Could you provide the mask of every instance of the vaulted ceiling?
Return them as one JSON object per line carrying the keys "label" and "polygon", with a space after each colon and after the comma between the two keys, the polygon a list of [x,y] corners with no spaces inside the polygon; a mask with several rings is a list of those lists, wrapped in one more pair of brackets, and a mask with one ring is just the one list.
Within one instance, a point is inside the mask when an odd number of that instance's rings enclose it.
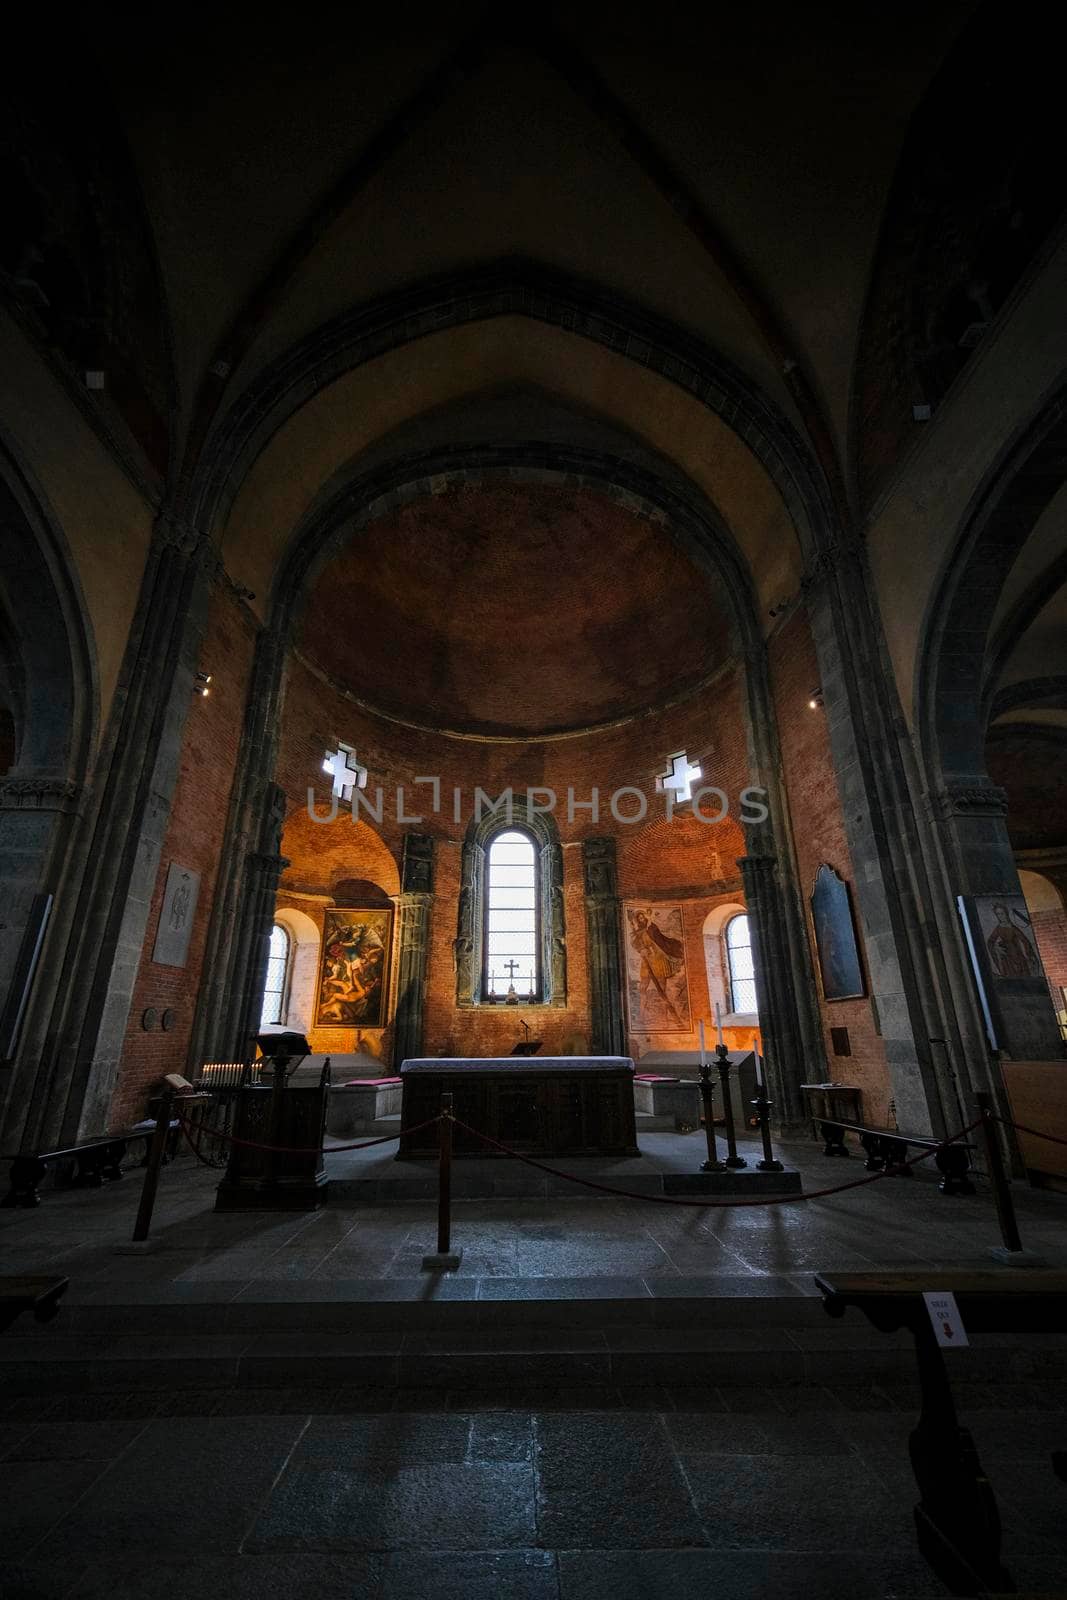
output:
{"label": "vaulted ceiling", "polygon": [[[27,208],[15,221],[5,284],[76,365],[107,358],[114,384],[90,404],[119,411],[166,479],[188,473],[210,428],[274,359],[343,311],[440,274],[518,256],[572,273],[667,319],[729,360],[800,429],[841,494],[891,460],[914,402],[938,387],[928,350],[960,332],[936,317],[970,271],[938,231],[951,208],[936,175],[985,138],[966,199],[982,213],[984,182],[1005,205],[1018,152],[1043,148],[1030,122],[1051,113],[1038,87],[1024,107],[988,96],[967,52],[975,35],[991,62],[1016,45],[991,39],[973,0],[893,9],[774,5],[769,9],[596,3],[539,7],[535,27],[523,12],[453,0],[435,9],[263,8],[254,18],[191,6],[163,38],[155,12],[94,6],[82,39],[28,13],[6,43],[11,86],[31,109],[16,116]],[[35,271],[58,292],[64,264],[99,251],[101,229],[126,283],[140,282],[139,319],[131,325],[112,301],[64,319],[44,313]],[[34,202],[79,162],[85,170],[59,223],[64,261],[33,267],[33,254],[56,255],[57,239],[42,237]],[[877,409],[879,458],[868,466],[849,457],[850,405]],[[924,271],[926,304],[902,310],[894,298],[900,263]],[[1024,235],[1031,249],[1046,218],[1026,190]],[[936,79],[938,118],[924,112],[917,150],[911,131]],[[105,293],[90,269],[79,265],[82,301]],[[74,224],[77,192],[103,197]],[[158,310],[153,324],[148,265],[158,272]],[[964,256],[986,246],[958,228]],[[982,315],[965,307],[968,339]],[[865,304],[877,323],[861,340]],[[158,434],[170,429],[169,465]]]}
{"label": "vaulted ceiling", "polygon": [[459,487],[415,500],[359,530],[324,568],[306,603],[298,648],[305,660],[366,708],[417,726],[496,738],[562,733],[616,722],[684,697],[714,674],[730,653],[730,617],[714,587],[672,541],[669,529],[587,488],[485,483]]}

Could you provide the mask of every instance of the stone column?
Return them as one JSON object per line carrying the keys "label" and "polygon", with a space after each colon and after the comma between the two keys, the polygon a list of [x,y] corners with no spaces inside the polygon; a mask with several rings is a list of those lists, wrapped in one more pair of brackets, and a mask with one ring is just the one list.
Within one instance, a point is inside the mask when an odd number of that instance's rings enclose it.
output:
{"label": "stone column", "polygon": [[619,929],[620,921],[615,840],[609,837],[585,839],[582,846],[585,893],[591,1034],[590,1047],[594,1054],[625,1055],[626,1037],[623,1016],[622,973]]}
{"label": "stone column", "polygon": [[401,878],[401,892],[397,900],[398,921],[397,944],[397,982],[393,1040],[393,1060],[395,1069],[407,1058],[419,1055],[422,1051],[430,920],[433,900],[434,839],[429,835],[409,833],[404,838]]}
{"label": "stone column", "polygon": [[6,1111],[5,1143],[8,1149],[69,1139],[104,1128],[117,1071],[179,764],[184,727],[191,700],[212,575],[220,563],[211,540],[163,514],[157,522],[111,714],[75,846],[70,851],[45,958],[23,1028],[19,1078]]}
{"label": "stone column", "polygon": [[0,780],[0,881],[3,885],[4,913],[0,923],[0,998],[0,1057],[0,1061],[13,1059],[17,1046],[17,1036],[32,993],[28,971],[18,972],[19,963],[30,955],[24,945],[34,943],[27,925],[35,896],[61,882],[63,857],[77,813],[80,794],[78,786],[59,774],[14,772]]}
{"label": "stone column", "polygon": [[798,1126],[807,1120],[799,1085],[806,1080],[797,1004],[794,987],[783,893],[775,857],[750,855],[739,859],[749,922],[760,1027],[767,1070],[778,1125],[786,1128]]}
{"label": "stone column", "polygon": [[848,844],[876,1023],[884,1041],[892,1093],[901,1127],[914,1132],[943,1131],[955,1113],[941,1054],[929,1041],[952,1032],[940,973],[941,953],[930,936],[932,893],[909,775],[913,754],[882,643],[880,623],[871,606],[875,590],[860,542],[844,539],[827,545],[810,564],[802,584],[818,660],[825,715]]}
{"label": "stone column", "polygon": [[279,881],[290,861],[279,854],[256,853],[248,857],[246,875],[247,915],[242,922],[243,946],[238,953],[239,968],[244,973],[235,1025],[234,1053],[226,1059],[248,1059],[254,1038],[260,1033],[263,998]]}

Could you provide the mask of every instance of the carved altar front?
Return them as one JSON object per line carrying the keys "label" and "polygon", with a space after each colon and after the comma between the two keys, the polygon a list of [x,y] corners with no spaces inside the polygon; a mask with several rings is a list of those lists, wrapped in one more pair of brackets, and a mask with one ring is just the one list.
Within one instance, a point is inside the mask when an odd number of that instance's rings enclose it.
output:
{"label": "carved altar front", "polygon": [[[452,1093],[455,1118],[524,1154],[638,1156],[633,1093],[634,1064],[629,1057],[466,1058],[410,1059],[400,1067],[403,1088],[400,1158],[436,1155],[439,1146],[437,1125],[413,1131],[439,1113],[442,1093]],[[487,1156],[500,1154],[457,1125],[452,1146],[457,1156]]]}

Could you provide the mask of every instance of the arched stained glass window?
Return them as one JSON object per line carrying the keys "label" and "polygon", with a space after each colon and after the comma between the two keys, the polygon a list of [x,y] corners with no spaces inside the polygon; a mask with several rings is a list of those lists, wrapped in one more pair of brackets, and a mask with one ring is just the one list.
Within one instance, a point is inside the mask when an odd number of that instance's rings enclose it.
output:
{"label": "arched stained glass window", "polygon": [[290,950],[290,939],[287,931],[280,923],[275,923],[272,929],[261,1017],[261,1027],[282,1023],[285,1019],[285,1006]]}
{"label": "arched stained glass window", "polygon": [[725,928],[725,943],[729,984],[729,996],[730,1010],[736,1014],[755,1014],[757,1010],[756,994],[749,922],[747,915],[739,914],[730,919]]}
{"label": "arched stained glass window", "polygon": [[484,992],[488,999],[504,999],[512,985],[520,999],[538,998],[541,987],[539,964],[537,855],[533,841],[526,833],[507,828],[494,836],[487,848],[485,896]]}

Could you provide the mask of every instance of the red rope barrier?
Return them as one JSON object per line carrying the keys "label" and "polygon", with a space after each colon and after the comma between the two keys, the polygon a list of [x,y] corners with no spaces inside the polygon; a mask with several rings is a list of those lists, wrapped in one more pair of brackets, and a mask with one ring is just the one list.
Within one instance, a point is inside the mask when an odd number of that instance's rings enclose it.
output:
{"label": "red rope barrier", "polygon": [[[201,1136],[218,1139],[239,1147],[281,1153],[316,1155],[320,1153],[320,1147],[299,1147],[273,1146],[242,1139],[218,1130],[196,1127]],[[398,1132],[366,1141],[321,1148],[324,1155],[362,1149],[399,1139],[402,1133]],[[414,1133],[437,1123],[441,1117],[436,1116],[410,1129],[404,1129],[403,1134]],[[189,1125],[176,1112],[176,1117],[192,1146],[192,1140],[187,1130]]]}
{"label": "red rope barrier", "polygon": [[[456,1118],[455,1124],[483,1142],[520,1161],[541,1171],[607,1194],[637,1201],[705,1208],[785,1204],[825,1197],[879,1181],[895,1174],[885,1169],[870,1176],[818,1191],[737,1199],[705,1200],[650,1194],[639,1194],[556,1169],[513,1150]],[[976,1129],[981,1124],[980,1118],[941,1143],[950,1144]],[[923,1151],[900,1165],[911,1167],[937,1153],[936,1149]]]}
{"label": "red rope barrier", "polygon": [[993,1119],[1005,1126],[1010,1127],[1017,1131],[1054,1143],[1067,1146],[1067,1139],[1056,1136],[1022,1125],[1001,1117],[993,1113]]}

